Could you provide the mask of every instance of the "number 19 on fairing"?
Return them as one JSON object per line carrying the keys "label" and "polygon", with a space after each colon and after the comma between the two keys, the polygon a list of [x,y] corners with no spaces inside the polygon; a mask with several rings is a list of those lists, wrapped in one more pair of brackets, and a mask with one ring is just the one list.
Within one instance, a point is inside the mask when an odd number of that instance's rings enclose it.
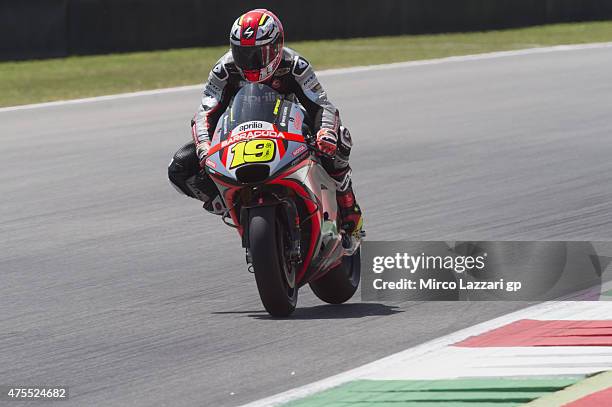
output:
{"label": "number 19 on fairing", "polygon": [[263,163],[271,161],[274,159],[276,145],[273,140],[261,139],[246,141],[235,144],[231,149],[233,156],[232,161],[229,168],[232,169],[248,163]]}

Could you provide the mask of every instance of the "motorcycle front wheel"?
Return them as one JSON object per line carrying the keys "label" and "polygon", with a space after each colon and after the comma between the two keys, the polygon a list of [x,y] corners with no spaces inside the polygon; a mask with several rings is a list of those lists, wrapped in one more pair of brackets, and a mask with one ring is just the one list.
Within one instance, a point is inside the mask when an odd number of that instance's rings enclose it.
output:
{"label": "motorcycle front wheel", "polygon": [[266,206],[250,209],[250,215],[248,235],[249,239],[249,246],[255,278],[261,300],[267,312],[274,317],[285,317],[291,315],[295,309],[298,295],[298,289],[295,283],[296,266],[289,261],[289,238],[287,226],[282,222],[283,216],[280,208],[275,206]]}

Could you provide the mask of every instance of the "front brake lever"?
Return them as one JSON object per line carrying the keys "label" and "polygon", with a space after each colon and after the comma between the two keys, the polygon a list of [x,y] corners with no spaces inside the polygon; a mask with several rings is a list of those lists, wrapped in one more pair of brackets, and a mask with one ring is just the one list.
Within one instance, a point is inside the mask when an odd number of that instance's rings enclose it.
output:
{"label": "front brake lever", "polygon": [[331,160],[335,160],[335,155],[330,155],[320,150],[316,145],[316,138],[315,136],[308,133],[304,138],[309,149],[316,153],[319,156],[321,156]]}
{"label": "front brake lever", "polygon": [[335,155],[331,155],[322,151],[315,145],[309,145],[309,148],[313,151],[314,151],[316,155],[323,157],[324,157],[331,160],[335,160]]}

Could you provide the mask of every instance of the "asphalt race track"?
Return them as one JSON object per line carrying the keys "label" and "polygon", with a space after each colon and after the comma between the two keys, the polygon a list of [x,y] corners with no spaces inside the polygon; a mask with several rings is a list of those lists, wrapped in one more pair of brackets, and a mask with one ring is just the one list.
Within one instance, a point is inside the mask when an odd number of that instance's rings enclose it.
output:
{"label": "asphalt race track", "polygon": [[[247,271],[237,234],[200,208],[198,202],[179,196],[166,181],[166,166],[173,152],[189,138],[189,120],[199,101],[199,92],[183,92],[0,113],[0,274],[0,385],[69,385],[71,399],[62,405],[197,406],[232,406],[261,398],[347,370],[425,341],[524,307],[522,303],[410,303],[391,305],[355,302],[339,307],[323,306],[307,288],[300,293],[299,308],[291,320],[270,320],[260,304],[253,278]],[[365,211],[369,240],[573,239],[612,240],[612,51],[601,49],[520,56],[326,76],[321,79],[351,130],[356,144],[352,158],[357,195]]]}

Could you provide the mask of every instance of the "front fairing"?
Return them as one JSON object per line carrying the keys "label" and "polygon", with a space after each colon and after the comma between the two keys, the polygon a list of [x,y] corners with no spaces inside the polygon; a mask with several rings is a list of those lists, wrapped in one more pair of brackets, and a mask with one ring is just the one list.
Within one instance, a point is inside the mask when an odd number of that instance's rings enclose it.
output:
{"label": "front fairing", "polygon": [[221,177],[227,181],[240,184],[250,184],[253,179],[244,176],[249,167],[265,171],[262,177],[256,178],[257,182],[262,182],[277,175],[282,171],[304,157],[309,150],[306,143],[307,127],[304,123],[305,113],[301,106],[288,100],[266,85],[253,84],[244,88],[235,96],[231,105],[220,118],[214,133],[208,158],[206,162],[207,171],[214,176]]}

